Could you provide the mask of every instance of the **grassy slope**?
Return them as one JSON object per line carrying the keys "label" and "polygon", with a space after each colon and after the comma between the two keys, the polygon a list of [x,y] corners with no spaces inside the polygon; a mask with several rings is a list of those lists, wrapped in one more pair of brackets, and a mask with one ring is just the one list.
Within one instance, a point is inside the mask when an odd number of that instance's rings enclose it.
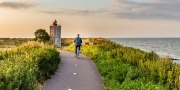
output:
{"label": "grassy slope", "polygon": [[[153,52],[148,53],[140,50],[129,47],[125,47],[110,41],[103,39],[98,39],[96,41],[100,44],[96,45],[84,45],[82,49],[82,53],[90,57],[96,64],[102,76],[105,85],[107,90],[159,90],[170,90],[168,89],[179,90],[180,88],[180,65],[173,64],[169,59],[161,58]],[[74,51],[74,45],[72,45],[67,48],[65,48],[65,50],[72,51]]]}

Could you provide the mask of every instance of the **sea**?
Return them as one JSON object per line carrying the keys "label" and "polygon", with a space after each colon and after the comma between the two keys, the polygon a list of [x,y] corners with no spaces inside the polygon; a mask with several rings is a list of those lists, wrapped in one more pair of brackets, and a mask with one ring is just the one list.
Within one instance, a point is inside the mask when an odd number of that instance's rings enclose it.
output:
{"label": "sea", "polygon": [[170,56],[172,58],[177,60],[173,60],[174,63],[179,63],[180,65],[180,38],[110,38],[110,40],[120,44],[124,46],[132,47],[135,48],[148,52],[153,51],[157,54],[162,57]]}

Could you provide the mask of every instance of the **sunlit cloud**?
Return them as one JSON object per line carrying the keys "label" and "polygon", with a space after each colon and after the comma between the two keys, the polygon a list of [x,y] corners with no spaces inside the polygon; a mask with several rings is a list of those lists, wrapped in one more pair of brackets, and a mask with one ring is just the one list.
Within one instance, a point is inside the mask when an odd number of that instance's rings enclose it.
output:
{"label": "sunlit cloud", "polygon": [[[67,15],[92,15],[97,13],[97,11],[91,10],[82,10],[68,9],[60,9],[58,10],[53,10],[41,11],[39,12],[50,14],[54,14]],[[100,11],[99,10],[99,12],[100,12]]]}
{"label": "sunlit cloud", "polygon": [[0,8],[5,8],[18,9],[24,9],[32,7],[36,6],[35,5],[23,2],[0,2]]}
{"label": "sunlit cloud", "polygon": [[179,37],[180,29],[179,23],[180,19],[180,0],[88,0],[90,1],[82,0],[0,0],[0,10],[1,20],[0,25],[1,25],[0,29],[1,33],[0,32],[0,37],[29,37],[27,36],[34,37],[33,32],[39,28],[45,29],[49,31],[49,26],[56,18],[62,26],[62,36],[69,37],[74,37],[74,33],[79,32],[84,34],[84,36],[88,36],[119,37],[157,37],[166,36]]}

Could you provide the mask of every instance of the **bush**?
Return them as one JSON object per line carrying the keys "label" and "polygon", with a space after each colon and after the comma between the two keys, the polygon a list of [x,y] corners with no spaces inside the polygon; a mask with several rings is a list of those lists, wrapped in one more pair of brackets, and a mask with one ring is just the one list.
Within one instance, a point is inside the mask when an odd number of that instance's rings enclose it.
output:
{"label": "bush", "polygon": [[60,60],[59,56],[59,52],[57,52],[55,48],[49,45],[43,45],[39,43],[35,42],[29,42],[27,43],[22,45],[12,50],[3,52],[0,52],[0,89],[5,90],[37,90],[38,84],[43,82],[50,77],[50,75],[54,74],[54,73],[58,66],[58,64]]}

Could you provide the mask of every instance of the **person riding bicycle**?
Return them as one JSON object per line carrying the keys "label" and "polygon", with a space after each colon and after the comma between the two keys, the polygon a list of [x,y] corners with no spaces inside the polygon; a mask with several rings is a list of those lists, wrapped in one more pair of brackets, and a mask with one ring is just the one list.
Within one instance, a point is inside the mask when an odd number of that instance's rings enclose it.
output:
{"label": "person riding bicycle", "polygon": [[74,40],[75,46],[75,53],[77,57],[77,49],[79,46],[79,51],[80,53],[80,49],[81,47],[82,41],[81,37],[78,37],[81,35],[77,34],[77,36]]}

